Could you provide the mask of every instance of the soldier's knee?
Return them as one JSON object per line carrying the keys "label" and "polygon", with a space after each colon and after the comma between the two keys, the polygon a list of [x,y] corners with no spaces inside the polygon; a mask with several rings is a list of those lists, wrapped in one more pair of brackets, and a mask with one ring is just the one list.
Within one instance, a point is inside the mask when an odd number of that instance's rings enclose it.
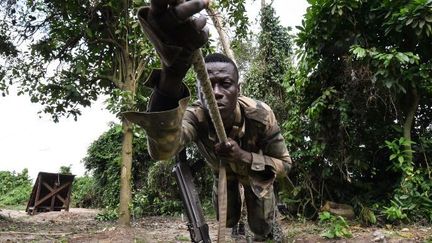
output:
{"label": "soldier's knee", "polygon": [[228,218],[227,221],[227,228],[231,228],[235,226],[239,221],[240,217],[230,217],[232,218]]}

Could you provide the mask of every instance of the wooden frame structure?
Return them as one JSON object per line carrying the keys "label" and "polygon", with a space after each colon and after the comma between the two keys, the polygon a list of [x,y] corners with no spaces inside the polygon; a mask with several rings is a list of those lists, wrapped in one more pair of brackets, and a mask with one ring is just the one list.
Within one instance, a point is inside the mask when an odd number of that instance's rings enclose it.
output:
{"label": "wooden frame structure", "polygon": [[63,174],[55,173],[39,172],[38,176],[35,183],[29,200],[26,208],[26,212],[32,215],[38,212],[59,211],[63,209],[66,211],[69,211],[70,198],[71,193],[72,185],[75,175]]}

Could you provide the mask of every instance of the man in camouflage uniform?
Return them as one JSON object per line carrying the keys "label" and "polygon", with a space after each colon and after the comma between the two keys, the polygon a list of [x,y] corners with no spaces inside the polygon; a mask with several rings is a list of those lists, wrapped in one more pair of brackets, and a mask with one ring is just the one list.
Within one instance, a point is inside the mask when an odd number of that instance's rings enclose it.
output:
{"label": "man in camouflage uniform", "polygon": [[221,54],[213,54],[205,57],[206,67],[228,138],[227,143],[219,143],[205,104],[202,98],[189,107],[189,91],[182,81],[191,64],[191,53],[207,42],[208,33],[205,29],[205,18],[193,19],[189,17],[203,9],[209,2],[204,0],[194,0],[180,4],[170,5],[171,0],[153,0],[150,7],[140,9],[138,15],[144,31],[152,42],[161,58],[163,66],[162,70],[154,70],[146,84],[154,89],[147,112],[128,112],[124,114],[126,118],[144,128],[148,136],[150,155],[155,159],[161,160],[170,159],[191,142],[195,143],[211,168],[215,176],[213,195],[216,208],[217,208],[217,176],[220,159],[226,162],[228,195],[227,216],[227,227],[233,227],[239,222],[241,211],[241,202],[239,190],[239,183],[243,184],[248,216],[248,223],[251,230],[255,235],[255,240],[273,239],[272,230],[274,220],[275,200],[273,185],[276,176],[286,176],[291,167],[292,163],[273,112],[265,103],[239,95],[239,75],[235,62]]}

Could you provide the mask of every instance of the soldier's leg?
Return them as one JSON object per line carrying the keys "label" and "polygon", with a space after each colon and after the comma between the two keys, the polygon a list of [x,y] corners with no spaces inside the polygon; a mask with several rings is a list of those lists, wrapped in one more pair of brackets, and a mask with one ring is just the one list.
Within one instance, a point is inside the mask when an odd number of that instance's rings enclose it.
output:
{"label": "soldier's leg", "polygon": [[248,223],[251,230],[255,235],[255,240],[264,240],[272,238],[272,229],[274,220],[275,208],[275,196],[272,187],[267,194],[263,198],[259,198],[255,195],[250,186],[244,186],[245,199],[247,207]]}
{"label": "soldier's leg", "polygon": [[[227,179],[227,228],[231,228],[237,224],[240,218],[241,208],[241,200],[239,190],[239,184],[238,180],[234,179]],[[218,206],[217,185],[219,184],[216,177],[213,184],[213,189],[212,198],[215,209],[217,213],[217,219],[219,219]]]}
{"label": "soldier's leg", "polygon": [[240,219],[237,225],[233,226],[231,234],[232,237],[237,238],[241,238],[241,236],[245,236],[246,231],[245,228],[245,223],[247,219],[246,210],[246,206],[244,196],[244,189],[242,184],[240,182],[239,185],[239,190],[241,201],[241,214]]}

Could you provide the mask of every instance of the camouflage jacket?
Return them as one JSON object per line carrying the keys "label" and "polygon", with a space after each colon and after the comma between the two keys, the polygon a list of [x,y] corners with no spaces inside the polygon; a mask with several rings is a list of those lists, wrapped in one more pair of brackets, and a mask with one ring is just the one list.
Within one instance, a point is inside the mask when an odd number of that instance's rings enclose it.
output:
{"label": "camouflage jacket", "polygon": [[[236,112],[236,123],[228,136],[235,140],[243,150],[251,152],[252,156],[252,162],[234,161],[227,161],[227,178],[237,178],[243,185],[250,185],[257,196],[262,197],[269,191],[277,175],[286,176],[292,165],[290,157],[273,112],[265,103],[243,96],[239,96]],[[137,124],[145,129],[148,137],[149,153],[155,159],[163,160],[170,159],[190,143],[194,142],[216,175],[219,165],[219,161],[213,150],[215,145],[218,141],[214,128],[207,113],[200,103],[196,102],[188,108],[189,94],[180,100],[178,108],[159,112],[128,112],[124,114],[128,120]]]}

